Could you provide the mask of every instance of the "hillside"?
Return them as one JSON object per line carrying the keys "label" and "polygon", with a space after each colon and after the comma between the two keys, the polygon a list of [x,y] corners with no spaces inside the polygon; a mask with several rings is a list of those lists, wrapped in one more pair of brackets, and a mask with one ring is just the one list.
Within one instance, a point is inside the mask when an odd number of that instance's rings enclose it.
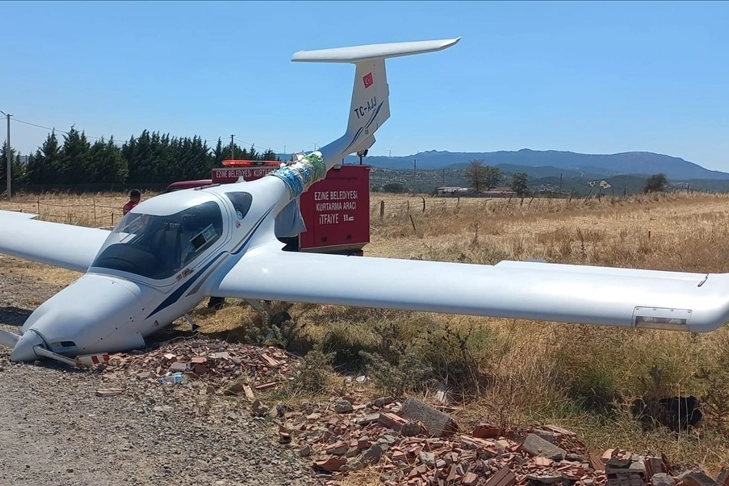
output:
{"label": "hillside", "polygon": [[[529,168],[514,166],[520,170],[508,171],[502,169],[505,175],[502,185],[508,185],[514,172],[526,172],[529,178],[528,185],[532,191],[561,192],[565,194],[586,195],[590,193],[617,194],[635,194],[641,191],[648,176],[624,175],[617,175],[609,177],[580,177],[578,173],[563,171],[562,178],[542,168]],[[432,193],[438,186],[450,186],[467,187],[468,183],[463,174],[463,169],[419,170],[401,170],[372,167],[370,175],[370,186],[375,191],[381,191],[386,184],[400,183],[408,190],[421,193]],[[679,180],[669,178],[669,190],[684,190],[688,188],[698,191],[713,192],[729,192],[729,180],[705,179],[689,179]],[[605,181],[611,186],[600,189],[599,185],[600,181]]]}
{"label": "hillside", "polygon": [[[682,180],[696,179],[729,180],[729,173],[707,169],[681,158],[647,152],[630,152],[614,154],[584,154],[562,151],[537,151],[526,149],[517,151],[471,152],[428,151],[406,156],[391,157],[381,156],[370,156],[365,159],[366,163],[374,167],[393,169],[412,169],[414,159],[418,170],[433,170],[445,168],[462,168],[472,160],[482,160],[487,165],[501,166],[504,171],[515,172],[514,166],[521,167],[543,168],[547,173],[540,174],[541,177],[558,176],[561,171],[564,177],[579,175],[590,178],[602,178],[620,175],[649,175],[663,172],[669,179]],[[355,156],[348,156],[346,163],[357,163],[359,159]]]}

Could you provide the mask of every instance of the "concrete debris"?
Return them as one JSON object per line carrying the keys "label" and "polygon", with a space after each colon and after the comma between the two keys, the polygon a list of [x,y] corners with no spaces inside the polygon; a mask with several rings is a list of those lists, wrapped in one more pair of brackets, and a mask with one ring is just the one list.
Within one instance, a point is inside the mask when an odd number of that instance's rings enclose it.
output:
{"label": "concrete debris", "polygon": [[420,421],[431,436],[439,437],[454,433],[459,429],[453,418],[446,414],[419,400],[412,398],[408,398],[402,406],[402,417]]}
{"label": "concrete debris", "polygon": [[552,459],[554,461],[560,461],[564,459],[567,453],[566,451],[554,445],[557,439],[557,433],[548,432],[549,434],[553,434],[551,443],[540,436],[545,432],[540,430],[538,433],[533,433],[528,435],[523,443],[522,448],[532,456],[541,456]]}
{"label": "concrete debris", "polygon": [[[286,412],[282,424],[290,431],[295,449],[311,457],[311,466],[329,486],[339,485],[351,472],[369,468],[376,469],[384,486],[422,485],[527,486],[729,486],[697,474],[672,475],[665,458],[639,455],[619,449],[611,449],[603,453],[590,451],[571,431],[552,425],[504,431],[487,422],[478,423],[471,434],[452,433],[437,438],[420,420],[425,419],[436,430],[459,430],[455,420],[432,407],[419,400],[416,408],[420,419],[412,418],[412,407],[394,400],[367,401],[350,392],[347,396],[333,398],[325,403],[306,403],[302,412]],[[350,403],[353,412],[342,414],[335,412],[335,404],[343,399]],[[416,424],[420,430],[412,435],[403,432]],[[434,426],[431,416],[436,416],[445,427]]]}
{"label": "concrete debris", "polygon": [[[449,413],[458,410],[437,400],[434,406],[413,398],[400,402],[389,396],[367,401],[356,392],[335,397],[324,403],[306,403],[301,412],[277,405],[274,411],[257,397],[293,379],[301,360],[280,349],[223,342],[201,336],[192,338],[167,342],[152,351],[115,354],[97,367],[110,382],[126,377],[154,381],[177,372],[185,375],[182,387],[190,380],[202,380],[204,393],[234,395],[251,403],[252,416],[267,416],[278,425],[278,442],[293,448],[299,457],[308,457],[316,478],[324,480],[327,486],[338,486],[350,472],[370,467],[376,470],[383,486],[421,485],[522,486],[729,486],[729,470],[723,470],[715,480],[703,471],[685,471],[670,465],[666,456],[640,456],[624,450],[590,451],[575,433],[555,425],[546,425],[524,429],[505,430],[489,422],[479,422],[465,433]],[[97,390],[98,396],[113,396],[124,392],[119,389],[105,388]],[[174,411],[171,406],[156,405],[152,411],[165,413]]]}
{"label": "concrete debris", "polygon": [[255,391],[276,388],[286,381],[299,364],[299,360],[282,350],[274,347],[259,347],[243,344],[223,342],[202,336],[197,336],[193,338],[165,343],[156,349],[142,353],[120,353],[111,355],[109,361],[97,366],[110,378],[120,375],[130,374],[139,379],[156,379],[179,372],[185,375],[185,379],[199,378],[211,385],[222,389],[225,394],[232,395],[244,394],[251,402],[255,400]]}
{"label": "concrete debris", "polygon": [[715,480],[704,473],[700,471],[687,471],[679,476],[678,479],[682,482],[684,486],[718,486],[718,484]]}

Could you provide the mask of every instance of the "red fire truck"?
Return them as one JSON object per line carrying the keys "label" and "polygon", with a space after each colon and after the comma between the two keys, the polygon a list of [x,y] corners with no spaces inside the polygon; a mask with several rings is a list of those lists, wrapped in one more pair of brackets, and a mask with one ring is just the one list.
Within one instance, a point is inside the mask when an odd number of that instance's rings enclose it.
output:
{"label": "red fire truck", "polygon": [[[300,198],[300,208],[307,230],[299,235],[299,251],[306,252],[332,253],[362,256],[364,247],[370,240],[369,181],[369,166],[361,165],[339,165],[328,171],[326,178],[312,185]],[[247,181],[258,179],[279,168],[281,161],[225,160],[222,167],[212,169],[212,179],[176,182],[167,187],[166,192],[213,184],[235,183],[240,177]]]}

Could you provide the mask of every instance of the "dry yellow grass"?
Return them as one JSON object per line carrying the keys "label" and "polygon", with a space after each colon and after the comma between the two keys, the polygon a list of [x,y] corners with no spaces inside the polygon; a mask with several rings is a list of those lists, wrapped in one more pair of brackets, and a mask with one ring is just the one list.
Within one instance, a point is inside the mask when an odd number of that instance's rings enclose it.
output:
{"label": "dry yellow grass", "polygon": [[[674,434],[661,429],[644,433],[620,404],[639,396],[704,395],[716,386],[729,391],[729,370],[723,354],[729,353],[729,335],[725,329],[706,335],[620,329],[447,315],[296,305],[289,312],[314,342],[345,340],[363,348],[378,340],[372,330],[378,325],[393,323],[407,339],[427,344],[426,330],[448,327],[462,333],[473,327],[467,347],[485,381],[476,396],[460,396],[458,418],[465,428],[483,417],[507,426],[551,420],[579,432],[590,447],[598,450],[618,446],[641,452],[663,452],[676,462],[697,462],[712,472],[729,463],[728,434],[710,420],[696,430]],[[552,199],[523,200],[448,199],[429,197],[371,194],[371,242],[365,249],[366,255],[491,264],[506,259],[539,258],[554,262],[684,271],[729,272],[729,196],[704,194],[665,194],[569,201]],[[104,227],[119,219],[126,194],[71,196],[25,196],[0,203],[0,208],[40,213],[40,219]],[[261,320],[247,305],[230,305],[216,314],[199,308],[195,315],[204,332],[226,339],[245,339],[249,329]],[[78,274],[1,256],[0,265],[11,271],[59,285],[70,283]],[[602,413],[586,407],[585,401],[617,402],[612,413]],[[714,374],[712,383],[695,377],[701,367]],[[385,205],[384,217],[380,219],[380,201]]]}

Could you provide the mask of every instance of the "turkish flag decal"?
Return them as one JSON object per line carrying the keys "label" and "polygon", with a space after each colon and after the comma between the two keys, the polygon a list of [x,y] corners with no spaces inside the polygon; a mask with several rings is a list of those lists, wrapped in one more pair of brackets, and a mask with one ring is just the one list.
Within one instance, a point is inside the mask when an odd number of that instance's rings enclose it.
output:
{"label": "turkish flag decal", "polygon": [[371,72],[367,74],[362,78],[365,89],[370,87],[373,83],[373,77]]}

